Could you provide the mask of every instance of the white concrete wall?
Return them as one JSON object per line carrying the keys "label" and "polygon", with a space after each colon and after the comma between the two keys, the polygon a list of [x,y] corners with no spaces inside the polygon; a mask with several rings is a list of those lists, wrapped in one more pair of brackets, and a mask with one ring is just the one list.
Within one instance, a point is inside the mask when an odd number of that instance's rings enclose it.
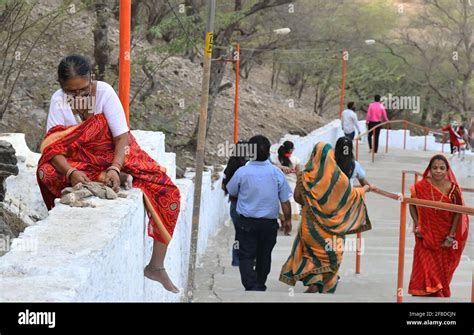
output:
{"label": "white concrete wall", "polygon": [[[329,142],[334,147],[336,142],[339,137],[344,135],[339,120],[335,120],[330,123],[322,127],[315,130],[306,136],[302,137],[298,135],[286,135],[276,144],[272,145],[271,150],[272,158],[276,157],[278,148],[284,141],[288,140],[292,141],[295,145],[294,155],[301,159],[302,164],[306,163],[315,144],[321,141]],[[410,131],[407,130],[406,150],[424,150],[425,136],[411,136]],[[404,143],[404,130],[389,130],[389,148],[398,148],[403,149]],[[427,151],[442,152],[442,143],[435,143],[435,137],[431,134],[427,136]],[[387,132],[382,128],[379,139],[379,148],[385,150]],[[366,126],[365,121],[359,121],[359,125],[362,132],[366,132]],[[444,145],[444,153],[449,155],[449,143]],[[367,136],[362,137],[362,143],[367,144]],[[466,152],[467,155],[473,154],[470,152]]]}
{"label": "white concrete wall", "polygon": [[[94,208],[73,208],[58,203],[47,215],[34,175],[39,155],[30,152],[25,143],[23,134],[2,134],[0,138],[13,144],[20,159],[18,176],[7,178],[7,199],[21,199],[20,208],[26,208],[29,203],[34,204],[33,213],[40,212],[44,219],[30,225],[12,244],[10,251],[0,259],[0,301],[180,301],[185,297],[167,292],[157,283],[144,278],[143,269],[150,259],[153,241],[147,234],[147,219],[140,190],[134,188],[126,199],[109,200],[93,199]],[[152,157],[164,165],[181,192],[181,211],[165,262],[169,275],[178,287],[185,289],[187,280],[190,243],[194,184],[190,179],[176,179],[175,153],[164,153],[164,134],[141,131],[132,132],[141,146]],[[228,216],[228,207],[224,193],[221,189],[222,171],[216,181],[211,182],[211,169],[203,175],[202,207],[198,240],[198,257],[204,252],[209,238],[215,234]]]}
{"label": "white concrete wall", "polygon": [[[94,199],[95,208],[72,208],[59,204],[47,216],[34,175],[39,155],[30,152],[26,146],[23,134],[2,134],[0,138],[12,143],[19,157],[19,176],[7,178],[7,198],[28,213],[44,219],[30,226],[14,241],[10,252],[0,258],[0,301],[180,301],[184,296],[167,293],[158,283],[143,278],[143,269],[150,258],[153,240],[147,236],[146,228],[147,220],[143,205],[141,190],[133,189],[127,198],[113,201]],[[194,172],[187,171],[185,179],[175,179],[175,155],[164,151],[164,134],[141,131],[133,131],[138,143],[155,159],[168,168],[168,172],[181,191],[181,211],[165,263],[170,276],[178,287],[185,289],[187,280],[194,186],[193,182]],[[211,182],[212,168],[204,173],[200,226],[198,241],[198,259],[205,251],[208,241],[228,218],[228,202],[221,189],[222,171],[215,182]],[[337,139],[343,135],[338,119],[304,136],[287,135],[271,147],[272,155],[276,155],[278,147],[285,139],[295,142],[295,154],[305,164],[315,144],[322,140],[334,145]],[[403,131],[391,131],[390,146],[403,147]],[[419,150],[424,145],[424,138],[408,137],[407,149]],[[430,135],[428,139],[428,150],[440,149]],[[365,124],[361,121],[361,127],[365,130]]]}

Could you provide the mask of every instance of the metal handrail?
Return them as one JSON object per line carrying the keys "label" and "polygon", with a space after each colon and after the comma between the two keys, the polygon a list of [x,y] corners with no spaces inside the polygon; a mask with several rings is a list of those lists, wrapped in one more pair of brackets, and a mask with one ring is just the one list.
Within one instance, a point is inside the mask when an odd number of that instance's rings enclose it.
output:
{"label": "metal handrail", "polygon": [[[380,195],[400,202],[400,224],[399,247],[398,269],[397,292],[397,303],[403,302],[403,288],[404,266],[405,251],[406,229],[406,223],[407,205],[414,205],[432,208],[474,216],[474,208],[459,205],[449,204],[438,201],[434,201],[412,198],[405,197],[405,174],[414,174],[416,184],[419,176],[423,176],[420,172],[408,170],[404,170],[402,173],[402,192],[399,194],[392,193],[378,188],[373,190],[373,192]],[[360,233],[357,234],[356,273],[360,273],[360,257],[361,235]],[[471,302],[474,302],[474,276],[471,285]],[[474,192],[474,189],[468,188],[462,188],[460,189],[466,192]]]}
{"label": "metal handrail", "polygon": [[[430,132],[433,133],[443,134],[442,145],[442,152],[444,152],[445,137],[449,132],[438,129],[434,129],[414,123],[410,121],[404,120],[390,120],[382,123],[368,130],[363,133],[357,135],[354,139],[356,142],[356,160],[358,160],[358,152],[359,142],[363,136],[367,135],[372,131],[375,135],[375,130],[387,124],[387,130],[391,129],[390,128],[390,124],[400,123],[404,123],[404,149],[406,149],[406,132],[409,125],[416,128],[423,129],[425,135],[424,151],[426,151],[427,145],[427,136]],[[374,148],[375,140],[375,136],[372,136],[372,162],[376,161],[375,160],[375,153]],[[388,153],[389,132],[387,131],[386,139],[385,152]]]}

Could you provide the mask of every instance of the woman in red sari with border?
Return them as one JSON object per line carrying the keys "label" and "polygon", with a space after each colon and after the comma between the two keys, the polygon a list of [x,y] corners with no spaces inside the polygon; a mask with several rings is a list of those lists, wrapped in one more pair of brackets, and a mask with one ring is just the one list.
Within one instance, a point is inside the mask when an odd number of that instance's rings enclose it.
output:
{"label": "woman in red sari with border", "polygon": [[[408,292],[413,296],[451,297],[450,285],[454,272],[458,265],[468,237],[468,215],[426,207],[410,205],[410,213],[414,222],[415,243],[413,265]],[[464,205],[462,193],[446,157],[442,155],[434,155],[423,175],[423,179],[411,187],[412,198],[436,201],[451,204]]]}
{"label": "woman in red sari with border", "polygon": [[166,174],[166,170],[141,149],[133,136],[129,131],[120,102],[113,88],[106,83],[93,80],[90,65],[86,58],[78,55],[72,55],[63,59],[58,68],[58,78],[61,88],[53,94],[48,117],[48,130],[41,146],[42,155],[38,164],[37,175],[39,187],[48,210],[54,207],[54,199],[60,197],[63,188],[91,181],[103,182],[119,192],[120,184],[133,177],[133,187],[142,189],[146,209],[149,217],[148,235],[154,239],[152,258],[144,270],[144,274],[147,278],[160,282],[169,292],[178,293],[179,289],[174,285],[168,276],[164,267],[166,252],[176,224],[180,208],[180,191]]}

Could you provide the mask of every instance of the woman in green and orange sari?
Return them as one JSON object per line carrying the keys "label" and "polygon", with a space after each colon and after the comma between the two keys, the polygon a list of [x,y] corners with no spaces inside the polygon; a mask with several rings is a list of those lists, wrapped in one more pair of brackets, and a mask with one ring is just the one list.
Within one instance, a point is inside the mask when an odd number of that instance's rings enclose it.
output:
{"label": "woman in green and orange sari", "polygon": [[148,278],[159,282],[168,290],[175,293],[180,292],[168,276],[164,267],[165,254],[176,224],[180,208],[180,191],[166,174],[166,169],[161,166],[142,150],[129,130],[120,101],[112,87],[104,82],[93,80],[91,66],[87,59],[78,55],[70,55],[61,61],[58,68],[58,80],[61,88],[53,94],[48,115],[47,133],[41,147],[42,155],[38,164],[37,178],[43,198],[48,209],[54,208],[54,199],[61,197],[61,191],[66,187],[93,181],[103,182],[118,191],[121,183],[127,182],[142,190],[147,212],[150,218],[148,226],[148,235],[154,239],[153,252],[149,263],[144,270],[144,275]]}
{"label": "woman in green and orange sari", "polygon": [[294,191],[294,199],[302,205],[302,220],[289,257],[281,269],[280,281],[293,286],[300,280],[308,288],[305,293],[335,293],[338,281],[338,271],[342,260],[345,235],[370,230],[371,226],[364,201],[364,195],[374,187],[368,184],[361,188],[354,188],[347,177],[337,165],[331,145],[320,141],[314,148],[310,158],[304,169],[298,176],[298,181]]}

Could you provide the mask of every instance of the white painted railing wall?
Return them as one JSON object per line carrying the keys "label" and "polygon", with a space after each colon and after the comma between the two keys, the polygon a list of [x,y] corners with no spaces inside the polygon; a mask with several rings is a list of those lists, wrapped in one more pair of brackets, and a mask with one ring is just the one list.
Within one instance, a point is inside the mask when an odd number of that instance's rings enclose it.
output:
{"label": "white painted railing wall", "polygon": [[[28,227],[12,244],[11,250],[0,259],[0,301],[182,301],[184,296],[167,293],[158,283],[143,278],[143,269],[150,258],[153,240],[147,236],[146,227],[147,220],[140,191],[134,188],[126,199],[108,200],[94,199],[95,208],[73,208],[59,204],[48,214],[43,204],[34,173],[39,156],[27,148],[23,134],[2,134],[0,140],[7,140],[15,147],[19,161],[20,174],[7,178],[7,192],[5,205],[30,217],[43,219]],[[184,179],[175,179],[175,153],[165,153],[164,136],[161,132],[133,131],[141,147],[168,169],[169,174],[180,189],[182,198],[181,211],[165,263],[170,276],[179,287],[185,288],[188,272],[193,196],[193,172],[187,172]],[[221,189],[222,171],[218,180],[211,181],[212,169],[204,172],[199,236],[198,241],[198,256],[204,254],[209,238],[215,235],[228,217],[228,202]],[[304,136],[287,135],[271,148],[272,156],[276,155],[278,147],[285,139],[295,142],[295,155],[306,162],[315,144],[321,140],[333,144],[342,133],[338,119]],[[408,137],[407,149],[421,150],[424,144],[424,137]],[[390,146],[403,146],[403,131],[390,131]],[[428,150],[440,150],[440,144],[434,143],[434,137],[428,136]],[[381,132],[381,147],[385,145],[384,131]],[[365,124],[361,122],[361,128],[365,130]]]}

